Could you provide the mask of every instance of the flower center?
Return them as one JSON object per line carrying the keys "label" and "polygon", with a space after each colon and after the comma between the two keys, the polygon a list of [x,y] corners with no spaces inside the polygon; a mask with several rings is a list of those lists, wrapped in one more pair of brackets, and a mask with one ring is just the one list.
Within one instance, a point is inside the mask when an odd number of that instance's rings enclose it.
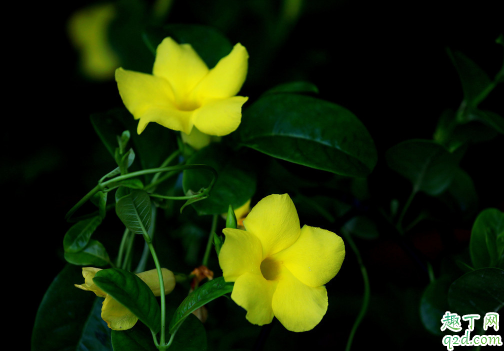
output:
{"label": "flower center", "polygon": [[281,262],[275,261],[274,259],[268,257],[268,258],[264,259],[261,264],[260,266],[261,272],[265,279],[270,280],[275,280],[278,276],[280,274],[281,266]]}
{"label": "flower center", "polygon": [[177,106],[179,110],[184,111],[191,111],[195,110],[200,107],[200,106],[197,101],[191,99],[185,98],[187,99],[180,99],[182,100],[178,102]]}

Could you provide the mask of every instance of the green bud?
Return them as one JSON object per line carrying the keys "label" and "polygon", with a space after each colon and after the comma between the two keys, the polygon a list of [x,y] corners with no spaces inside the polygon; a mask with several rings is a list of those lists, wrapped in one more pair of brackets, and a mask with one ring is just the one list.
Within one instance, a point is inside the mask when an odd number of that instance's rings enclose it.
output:
{"label": "green bud", "polygon": [[226,221],[226,228],[231,228],[236,229],[237,227],[237,221],[232,205],[229,205]]}

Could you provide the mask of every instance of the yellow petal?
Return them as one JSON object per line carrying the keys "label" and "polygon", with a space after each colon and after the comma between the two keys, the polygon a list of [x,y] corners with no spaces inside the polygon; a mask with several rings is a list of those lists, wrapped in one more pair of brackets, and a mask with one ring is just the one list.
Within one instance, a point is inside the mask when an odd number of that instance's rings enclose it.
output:
{"label": "yellow petal", "polygon": [[126,330],[131,328],[137,323],[138,319],[132,312],[109,295],[107,295],[103,303],[101,315],[102,318],[112,330]]}
{"label": "yellow petal", "polygon": [[234,282],[241,274],[249,273],[261,275],[260,266],[262,259],[262,248],[259,239],[252,234],[242,230],[226,228],[222,231],[225,235],[225,241],[221,249],[219,256],[219,263],[222,270],[224,278],[226,282]]}
{"label": "yellow petal", "polygon": [[283,324],[285,328],[291,331],[298,332],[307,331],[313,329],[321,320],[327,311],[328,303],[327,292],[325,286],[317,287],[310,287],[304,284],[291,274],[285,267],[281,273],[276,290],[273,296],[272,305],[273,311],[278,320]]}
{"label": "yellow petal", "polygon": [[320,228],[305,226],[301,229],[301,233],[297,241],[290,247],[276,254],[272,258],[283,263],[295,277],[305,284],[312,287],[318,287],[325,284],[337,274],[342,264],[345,254],[345,247],[342,239],[334,233]]}
{"label": "yellow petal", "polygon": [[97,296],[101,297],[105,297],[107,294],[96,285],[94,284],[93,279],[96,273],[102,269],[91,267],[83,267],[82,270],[83,277],[85,278],[85,283],[81,285],[74,284],[76,287],[86,291],[90,291],[94,292]]}
{"label": "yellow petal", "polygon": [[120,68],[116,70],[116,79],[120,95],[126,107],[135,118],[140,120],[138,127],[138,133],[141,133],[149,122],[155,122],[171,129],[190,133],[192,126],[192,112],[178,110],[174,102],[174,97],[172,89],[169,83],[166,79],[142,73],[130,71]]}
{"label": "yellow petal", "polygon": [[300,227],[298,215],[294,205],[288,194],[280,195],[270,195],[264,198],[256,204],[243,222],[247,231],[258,237],[262,245],[263,251],[263,258],[272,255],[291,246],[298,238],[300,234]]}
{"label": "yellow petal", "polygon": [[[153,269],[151,270],[136,274],[138,277],[147,284],[154,294],[156,296],[161,296],[161,292],[157,270]],[[163,279],[165,291],[165,294],[172,292],[174,288],[176,283],[174,273],[165,268],[162,268]]]}
{"label": "yellow petal", "polygon": [[260,325],[271,323],[273,318],[272,299],[277,283],[276,281],[269,281],[260,275],[249,273],[245,273],[236,279],[231,297],[238,305],[244,308],[247,312],[246,318],[253,324]]}
{"label": "yellow petal", "polygon": [[247,202],[237,209],[234,210],[235,215],[238,221],[247,215],[250,211],[250,206],[251,200],[250,198]]}
{"label": "yellow petal", "polygon": [[223,136],[229,134],[237,129],[241,121],[242,113],[242,106],[248,99],[248,97],[235,96],[230,98],[217,100],[210,100],[208,101],[198,109],[194,111],[194,125],[202,132],[210,135]]}
{"label": "yellow petal", "polygon": [[200,102],[208,98],[221,99],[228,98],[237,94],[241,88],[246,78],[248,67],[248,54],[246,49],[239,43],[234,46],[230,54],[220,60],[217,64],[200,82],[193,91],[192,96]]}
{"label": "yellow petal", "polygon": [[184,44],[180,45],[171,38],[167,37],[158,45],[153,71],[154,76],[162,77],[169,81],[174,91],[177,101],[182,102],[199,82],[208,74],[209,70],[204,62],[189,44]]}

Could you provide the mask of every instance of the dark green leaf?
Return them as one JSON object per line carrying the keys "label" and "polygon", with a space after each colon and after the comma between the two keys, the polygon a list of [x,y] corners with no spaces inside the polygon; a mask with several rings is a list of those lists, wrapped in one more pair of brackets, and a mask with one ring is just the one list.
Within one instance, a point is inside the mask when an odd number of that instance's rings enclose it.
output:
{"label": "dark green leaf", "polygon": [[218,62],[222,58],[228,55],[232,51],[232,46],[226,37],[223,36],[219,31],[214,28],[201,25],[175,24],[171,24],[161,27],[149,27],[144,33],[144,38],[151,49],[155,49],[162,41],[165,37],[171,37],[180,44],[190,44],[206,64],[209,68],[213,68]]}
{"label": "dark green leaf", "polygon": [[128,188],[133,189],[143,189],[144,186],[141,180],[136,178],[131,178],[133,179],[128,179],[119,181],[116,183],[111,183],[107,185],[111,188],[119,186]]}
{"label": "dark green leaf", "polygon": [[483,211],[479,214],[472,228],[470,244],[470,251],[472,263],[475,268],[495,267],[504,268],[504,213],[495,208],[491,208]]}
{"label": "dark green leaf", "polygon": [[291,82],[278,85],[266,91],[264,94],[281,93],[319,93],[318,89],[313,83],[302,81],[294,81],[296,82]]}
{"label": "dark green leaf", "polygon": [[66,233],[63,241],[63,245],[65,252],[71,253],[75,253],[80,251],[84,249],[87,245],[92,235],[96,229],[102,222],[102,218],[98,216],[99,217],[94,217],[80,221],[72,226]]}
{"label": "dark green leaf", "polygon": [[448,50],[448,53],[457,71],[462,84],[465,100],[470,104],[490,85],[491,81],[487,74],[475,63],[470,59],[460,52]]}
{"label": "dark green leaf", "polygon": [[222,240],[220,236],[214,232],[213,235],[214,245],[217,255],[218,256],[219,256],[221,248],[223,244]]}
{"label": "dark green leaf", "polygon": [[[233,155],[230,150],[220,144],[214,143],[202,149],[187,161],[187,164],[205,164],[214,168],[218,172],[218,177],[208,199],[192,204],[199,215],[212,214],[218,214],[227,213],[230,203],[234,208],[238,208],[251,198],[255,192],[256,186],[255,172],[247,162],[237,154]],[[183,189],[187,195],[190,190],[196,192],[209,186],[213,176],[211,172],[198,169],[188,169],[183,172]]]}
{"label": "dark green leaf", "polygon": [[82,351],[90,350],[97,351],[112,351],[110,340],[110,330],[101,318],[101,308],[103,299],[97,298],[94,293],[83,291],[75,287],[74,284],[80,284],[84,282],[81,268],[67,264],[54,280],[46,292],[38,310],[31,340],[31,351],[75,350]]}
{"label": "dark green leaf", "polygon": [[105,218],[107,210],[107,198],[108,194],[109,193],[100,191],[97,193],[99,197],[98,205],[100,218],[101,217],[103,219]]}
{"label": "dark green leaf", "polygon": [[501,134],[504,134],[504,118],[495,113],[491,111],[476,110],[478,111],[474,111],[474,116],[475,114],[476,118],[495,130],[497,132]]}
{"label": "dark green leaf", "polygon": [[104,266],[109,264],[110,260],[105,248],[101,243],[96,240],[91,239],[86,247],[82,250],[78,252],[73,253],[65,252],[64,257],[67,262],[75,265],[86,266]]}
{"label": "dark green leaf", "polygon": [[115,199],[116,203],[123,197],[128,195],[132,192],[131,191],[129,188],[125,187],[118,187],[115,194]]}
{"label": "dark green leaf", "polygon": [[151,221],[151,206],[149,194],[142,190],[131,190],[129,195],[124,196],[119,199],[116,204],[116,213],[121,220],[130,231],[136,234],[142,234],[150,229]]}
{"label": "dark green leaf", "polygon": [[93,281],[96,285],[119,302],[126,307],[151,329],[157,333],[160,328],[160,309],[157,301],[149,286],[134,274],[124,270],[115,268],[98,271],[93,279]]}
{"label": "dark green leaf", "polygon": [[379,237],[379,234],[375,223],[369,217],[359,215],[352,218],[344,225],[344,229],[350,233],[358,237],[365,239],[375,239]]}
{"label": "dark green leaf", "polygon": [[449,206],[452,210],[470,215],[476,211],[478,206],[478,196],[471,177],[462,169],[458,168],[455,173],[455,175],[446,192],[445,192],[438,197]]}
{"label": "dark green leaf", "polygon": [[430,283],[424,291],[421,298],[420,305],[420,315],[423,324],[428,331],[435,335],[443,335],[440,329],[441,325],[440,322],[445,312],[449,310],[449,308],[447,296],[449,288],[452,282],[449,276],[443,276],[438,279]]}
{"label": "dark green leaf", "polygon": [[226,283],[223,277],[219,277],[208,282],[199,287],[185,298],[177,309],[172,318],[169,325],[170,333],[174,333],[180,325],[192,312],[213,300],[227,293],[230,293],[233,289],[233,283]]}
{"label": "dark green leaf", "polygon": [[[205,329],[199,320],[194,315],[190,315],[177,332],[169,349],[171,351],[203,351],[207,350],[206,333]],[[112,343],[115,351],[158,351],[154,344],[151,332],[144,325],[138,324],[134,328],[124,331],[112,331]]]}
{"label": "dark green leaf", "polygon": [[270,94],[262,96],[258,101],[244,111],[242,121],[238,131],[239,142],[243,145],[254,149],[271,156],[291,162],[343,175],[359,177],[367,176],[373,169],[377,161],[377,153],[372,139],[365,127],[350,111],[338,105],[319,99],[303,95],[287,94]]}
{"label": "dark green leaf", "polygon": [[414,191],[422,191],[434,196],[439,194],[445,190],[450,184],[455,174],[457,167],[457,163],[455,157],[451,154],[442,146],[430,140],[408,140],[395,145],[386,152],[386,160],[390,168],[397,172],[411,181]]}
{"label": "dark green leaf", "polygon": [[450,287],[448,294],[448,300],[451,312],[457,313],[461,315],[470,314],[477,314],[484,315],[488,312],[496,312],[504,306],[504,270],[496,268],[484,268],[465,274],[454,282]]}

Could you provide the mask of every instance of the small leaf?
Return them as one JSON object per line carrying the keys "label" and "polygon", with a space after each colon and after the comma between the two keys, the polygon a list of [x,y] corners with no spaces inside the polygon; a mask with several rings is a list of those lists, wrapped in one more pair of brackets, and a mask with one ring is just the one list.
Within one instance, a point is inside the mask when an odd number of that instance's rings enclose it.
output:
{"label": "small leaf", "polygon": [[284,83],[276,86],[266,91],[264,94],[285,93],[314,93],[318,94],[319,92],[318,88],[312,83],[304,81],[296,81],[294,82]]}
{"label": "small leaf", "polygon": [[455,157],[451,154],[442,146],[430,140],[407,140],[394,146],[387,151],[385,157],[389,167],[411,181],[414,191],[422,191],[430,195],[437,195],[443,192],[450,184],[455,174],[457,167],[457,163]]}
{"label": "small leaf", "polygon": [[303,95],[283,93],[264,95],[244,111],[242,120],[237,135],[240,144],[256,150],[270,156],[313,168],[353,177],[363,177],[368,175],[373,169],[377,161],[377,154],[373,140],[364,126],[353,113],[341,106],[319,99]]}
{"label": "small leaf", "polygon": [[126,307],[151,329],[157,333],[160,328],[160,319],[161,315],[158,303],[150,288],[139,278],[134,274],[124,270],[115,268],[98,271],[93,279],[93,281],[96,285],[119,302]]}
{"label": "small leaf", "polygon": [[453,282],[448,291],[448,300],[451,312],[457,313],[461,315],[470,314],[477,314],[484,315],[488,312],[496,312],[504,306],[504,270],[496,268],[484,268],[466,274]]}
{"label": "small leaf", "polygon": [[122,197],[116,202],[116,213],[121,220],[130,231],[136,234],[142,234],[150,229],[151,221],[151,204],[149,194],[142,190],[131,190],[130,194]]}
{"label": "small leaf", "polygon": [[350,233],[358,237],[369,240],[378,238],[379,234],[375,223],[369,218],[365,216],[356,216],[351,219],[344,225],[344,229]]}
{"label": "small leaf", "polygon": [[423,292],[420,303],[420,315],[423,324],[428,331],[435,335],[443,335],[440,329],[440,322],[444,314],[449,308],[447,296],[452,281],[449,276],[443,276],[438,279],[430,283]]}
{"label": "small leaf", "polygon": [[173,333],[190,314],[197,309],[203,306],[211,301],[232,291],[234,284],[225,282],[223,277],[219,277],[208,282],[199,287],[185,298],[177,309],[172,318],[169,325],[170,333]]}
{"label": "small leaf", "polygon": [[217,255],[218,256],[219,256],[221,248],[223,244],[222,240],[220,236],[214,232],[213,235],[214,245]]}
{"label": "small leaf", "polygon": [[504,134],[504,118],[499,115],[498,114],[491,111],[481,110],[475,110],[474,114],[478,120],[482,121],[484,123],[488,126],[492,128],[497,132],[501,134]]}
{"label": "small leaf", "polygon": [[87,246],[82,250],[78,252],[73,253],[65,252],[64,257],[67,262],[75,265],[86,266],[104,266],[109,264],[110,260],[105,248],[99,241],[95,240],[90,240]]}
{"label": "small leaf", "polygon": [[480,213],[474,223],[471,234],[470,245],[470,251],[472,263],[475,268],[495,267],[504,268],[504,242],[497,238],[504,236],[504,213],[497,209],[491,208],[485,210]]}
{"label": "small leaf", "polygon": [[129,142],[131,135],[129,130],[124,130],[120,137],[118,135],[117,137],[120,153],[123,154],[128,142]]}
{"label": "small leaf", "polygon": [[103,299],[97,297],[92,293],[77,289],[74,284],[83,282],[82,268],[67,264],[51,284],[45,294],[37,313],[31,339],[31,351],[78,350],[112,351],[112,346],[110,340],[110,330],[101,317],[101,308]]}
{"label": "small leaf", "polygon": [[84,249],[88,244],[89,240],[96,229],[102,222],[102,218],[98,216],[99,217],[93,217],[88,219],[82,220],[72,226],[66,233],[63,241],[63,245],[65,252],[71,253],[75,253],[80,251]]}

